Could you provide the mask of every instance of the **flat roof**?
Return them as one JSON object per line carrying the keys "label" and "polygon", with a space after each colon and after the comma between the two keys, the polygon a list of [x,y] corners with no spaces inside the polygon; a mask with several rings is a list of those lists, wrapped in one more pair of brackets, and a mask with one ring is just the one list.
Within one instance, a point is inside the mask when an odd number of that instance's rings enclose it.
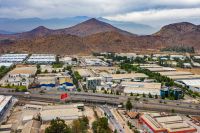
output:
{"label": "flat roof", "polygon": [[189,86],[200,87],[200,79],[192,79],[194,80],[190,79],[192,80],[180,80],[180,81]]}
{"label": "flat roof", "polygon": [[179,76],[173,75],[175,76],[167,76],[170,78],[174,80],[178,80],[189,79],[200,79],[200,75],[177,75]]}
{"label": "flat roof", "polygon": [[7,63],[9,62],[5,63],[7,62],[4,63],[0,62],[0,67],[5,66],[5,67],[9,67],[13,65],[13,63]]}
{"label": "flat roof", "polygon": [[12,97],[13,96],[8,96],[0,95],[0,112],[1,112],[11,99]]}
{"label": "flat roof", "polygon": [[166,130],[170,133],[175,132],[180,132],[191,131],[195,132],[196,130],[195,128],[184,121],[183,120],[180,116],[161,116],[163,115],[157,116],[153,116],[149,114],[144,114],[146,115],[141,116],[141,118],[145,123],[148,126],[155,131]]}
{"label": "flat roof", "polygon": [[125,87],[137,88],[152,89],[160,89],[161,87],[161,83],[156,83],[152,82],[154,83],[142,82],[127,82],[123,81],[125,82],[121,82],[121,85]]}
{"label": "flat roof", "polygon": [[174,71],[176,72],[172,71],[174,72],[170,71],[165,71],[167,72],[159,72],[161,75],[166,76],[172,76],[185,75],[195,75],[193,73],[184,71]]}
{"label": "flat roof", "polygon": [[163,67],[159,68],[146,68],[149,70],[153,72],[157,72],[168,71],[176,71],[176,69],[175,68],[167,67]]}
{"label": "flat roof", "polygon": [[126,74],[111,74],[111,75],[114,80],[121,79],[127,79],[140,78],[147,78],[148,76],[142,73],[130,73]]}
{"label": "flat roof", "polygon": [[93,75],[90,70],[81,68],[82,69],[76,69],[77,72],[83,77],[85,77]]}
{"label": "flat roof", "polygon": [[8,73],[12,75],[19,74],[25,74],[34,75],[36,73],[37,69],[37,67],[35,66],[31,66],[27,67],[17,67]]}
{"label": "flat roof", "polygon": [[58,117],[65,120],[71,120],[79,118],[81,115],[82,117],[82,113],[80,112],[79,111],[77,108],[62,108],[60,109],[54,109],[44,110],[40,112],[42,120],[44,121],[48,121],[54,119],[56,119]]}

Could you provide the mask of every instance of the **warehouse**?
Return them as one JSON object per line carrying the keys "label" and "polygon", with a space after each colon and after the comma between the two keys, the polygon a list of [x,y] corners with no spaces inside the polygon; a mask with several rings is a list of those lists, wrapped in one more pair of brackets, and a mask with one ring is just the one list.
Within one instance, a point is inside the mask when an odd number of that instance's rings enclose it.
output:
{"label": "warehouse", "polygon": [[160,67],[156,68],[145,68],[152,72],[158,72],[171,71],[176,71],[176,69],[175,68],[167,67]]}
{"label": "warehouse", "polygon": [[33,82],[34,78],[35,75],[37,70],[36,66],[18,66],[15,68],[6,75],[1,79],[0,84],[4,86],[9,85],[21,86],[25,86],[27,87]]}
{"label": "warehouse", "polygon": [[153,95],[160,95],[161,83],[154,83],[138,82],[122,82],[121,85],[124,89],[124,93],[127,94],[133,93],[140,94],[149,94],[149,93]]}
{"label": "warehouse", "polygon": [[116,53],[116,56],[125,57],[129,58],[129,59],[133,58],[133,59],[137,57],[137,54],[135,53]]}
{"label": "warehouse", "polygon": [[170,71],[166,71],[168,72],[158,72],[163,76],[172,76],[185,75],[193,75],[193,73],[184,71],[174,71],[176,72],[172,71],[174,72]]}
{"label": "warehouse", "polygon": [[154,133],[196,133],[197,131],[197,129],[185,122],[180,116],[169,115],[165,114],[153,113],[151,114],[145,114],[140,117],[140,122],[142,125],[145,131],[145,132]]}
{"label": "warehouse", "polygon": [[172,76],[166,76],[169,78],[175,80],[186,80],[191,79],[189,80],[196,79],[200,79],[200,75],[176,75]]}
{"label": "warehouse", "polygon": [[182,80],[176,81],[179,83],[184,86],[189,88],[191,90],[195,92],[200,92],[200,79],[193,79],[189,80]]}
{"label": "warehouse", "polygon": [[2,116],[5,112],[9,105],[11,104],[12,100],[12,96],[6,96],[0,95],[0,116]]}
{"label": "warehouse", "polygon": [[170,60],[174,60],[178,59],[183,61],[184,60],[186,59],[186,56],[182,55],[170,55]]}
{"label": "warehouse", "polygon": [[72,80],[70,76],[64,75],[61,73],[56,74],[54,73],[49,73],[45,74],[38,74],[35,82],[40,85],[36,87],[53,87],[62,85],[65,86],[73,86]]}
{"label": "warehouse", "polygon": [[56,62],[56,55],[52,54],[32,54],[27,61],[27,63],[36,64],[51,64],[55,62]]}
{"label": "warehouse", "polygon": [[108,63],[107,63],[100,59],[95,58],[92,58],[88,59],[84,59],[83,62],[84,62],[86,66],[108,66]]}
{"label": "warehouse", "polygon": [[41,117],[43,122],[49,122],[53,119],[56,119],[57,117],[64,120],[74,120],[79,118],[82,117],[82,113],[83,115],[82,111],[81,111],[76,107],[78,106],[69,106],[65,105],[61,105],[59,106],[51,106],[47,107],[49,106],[43,108],[43,109],[40,113]]}
{"label": "warehouse", "polygon": [[156,64],[140,64],[140,67],[144,69],[149,68],[161,68],[163,67]]}
{"label": "warehouse", "polygon": [[127,81],[135,80],[133,81],[138,80],[144,79],[149,77],[148,76],[142,73],[130,73],[126,74],[112,74],[111,77],[112,75],[112,80],[116,82]]}
{"label": "warehouse", "polygon": [[75,62],[71,60],[73,59],[70,57],[63,57],[62,59],[61,57],[59,61],[64,63],[65,64],[71,65],[75,64]]}
{"label": "warehouse", "polygon": [[5,55],[1,55],[0,58],[0,62],[5,62],[18,63],[22,63],[28,56],[28,54],[3,54]]}
{"label": "warehouse", "polygon": [[0,67],[4,66],[8,68],[14,65],[12,64],[14,63],[7,63],[9,62],[1,63],[0,61]]}
{"label": "warehouse", "polygon": [[19,77],[19,76],[22,77],[28,77],[35,76],[37,69],[37,67],[35,66],[17,66],[16,68],[9,72],[9,76],[10,78]]}
{"label": "warehouse", "polygon": [[84,78],[89,77],[95,75],[91,72],[92,71],[87,69],[81,68],[80,69],[76,69],[77,73],[78,72],[80,76]]}

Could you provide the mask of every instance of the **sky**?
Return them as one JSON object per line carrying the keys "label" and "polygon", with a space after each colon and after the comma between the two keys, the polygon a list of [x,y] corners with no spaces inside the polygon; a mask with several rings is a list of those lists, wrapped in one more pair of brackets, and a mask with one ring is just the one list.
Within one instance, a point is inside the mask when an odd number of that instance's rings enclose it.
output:
{"label": "sky", "polygon": [[46,19],[44,18],[61,18],[79,16],[86,16],[98,18],[99,17],[103,17],[110,20],[130,22],[145,24],[153,26],[160,26],[171,23],[184,21],[191,22],[196,24],[200,24],[200,0],[0,0],[0,18],[30,18],[34,17]]}

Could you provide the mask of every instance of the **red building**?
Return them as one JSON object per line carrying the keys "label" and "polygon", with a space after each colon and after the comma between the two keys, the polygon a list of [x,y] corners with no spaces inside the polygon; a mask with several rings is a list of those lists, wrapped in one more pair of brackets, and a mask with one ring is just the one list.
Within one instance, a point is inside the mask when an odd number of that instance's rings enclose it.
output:
{"label": "red building", "polygon": [[180,116],[168,115],[162,115],[158,113],[153,113],[151,114],[145,114],[140,117],[140,122],[143,126],[144,131],[147,133],[196,133],[197,131],[198,130],[184,121],[183,120]]}

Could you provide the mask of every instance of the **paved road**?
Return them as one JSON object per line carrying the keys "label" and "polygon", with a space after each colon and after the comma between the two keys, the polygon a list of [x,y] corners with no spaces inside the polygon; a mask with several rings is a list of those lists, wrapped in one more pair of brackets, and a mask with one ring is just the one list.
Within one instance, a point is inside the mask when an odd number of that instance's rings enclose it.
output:
{"label": "paved road", "polygon": [[114,126],[118,133],[125,133],[124,130],[117,121],[114,117],[112,113],[108,107],[104,105],[102,106],[101,107],[104,112],[105,112],[110,123]]}
{"label": "paved road", "polygon": [[[167,104],[163,103],[159,103],[158,101],[153,102],[153,99],[148,99],[150,100],[146,102],[134,101],[133,99],[133,107],[135,108],[147,110],[162,111],[172,111],[172,109],[174,109],[176,113],[182,113],[187,114],[200,115],[199,108],[199,104],[185,103],[179,103],[179,105],[178,106],[171,102],[167,102]],[[68,101],[75,102],[80,101],[78,102],[95,103],[108,104],[115,105],[119,105],[119,104],[127,101],[127,97],[123,96],[109,95],[102,94],[90,93],[69,92],[70,96],[68,100]],[[43,101],[52,102],[60,102],[60,95],[58,94],[42,94],[44,95],[36,94],[30,94],[29,97],[25,97],[27,96],[23,93],[17,92],[0,92],[0,94],[5,95],[11,95],[15,96],[19,98],[27,98],[27,100]],[[187,106],[190,105],[191,107]]]}

